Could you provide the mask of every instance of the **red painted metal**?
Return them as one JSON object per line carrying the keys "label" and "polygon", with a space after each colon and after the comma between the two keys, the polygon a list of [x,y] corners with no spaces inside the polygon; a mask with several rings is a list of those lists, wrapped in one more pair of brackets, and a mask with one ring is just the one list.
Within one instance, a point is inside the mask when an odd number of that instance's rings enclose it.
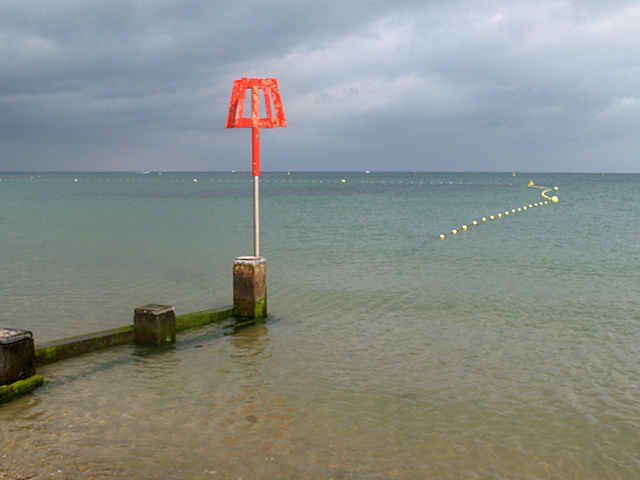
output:
{"label": "red painted metal", "polygon": [[[243,78],[234,81],[226,124],[226,128],[252,128],[252,171],[254,176],[260,176],[260,150],[259,141],[260,137],[259,128],[287,127],[287,125],[281,98],[276,78]],[[246,90],[251,90],[251,117],[244,117]],[[263,93],[266,117],[260,117],[260,89]]]}

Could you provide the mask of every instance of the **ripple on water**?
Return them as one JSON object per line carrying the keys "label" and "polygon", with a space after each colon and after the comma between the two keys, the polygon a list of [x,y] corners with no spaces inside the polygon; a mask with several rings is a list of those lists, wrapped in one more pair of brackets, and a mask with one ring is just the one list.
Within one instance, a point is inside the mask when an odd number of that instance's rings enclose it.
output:
{"label": "ripple on water", "polygon": [[[435,240],[443,227],[450,229],[476,215],[489,215],[534,190],[524,187],[492,188],[488,178],[482,186],[410,190],[377,188],[358,199],[334,190],[267,197],[265,214],[279,229],[265,227],[265,251],[269,252],[269,309],[274,315],[264,323],[240,330],[208,328],[181,334],[175,346],[152,348],[125,346],[41,368],[48,383],[34,394],[0,407],[0,438],[4,470],[15,477],[116,478],[442,478],[636,478],[640,471],[638,335],[637,228],[625,203],[639,198],[635,187],[620,191],[623,201],[584,202],[601,189],[592,179],[588,187],[563,175],[549,177],[574,193],[560,204],[493,221],[441,241]],[[229,219],[235,196],[192,195],[185,191],[165,202],[157,191],[142,196],[144,208],[126,221],[171,218],[180,230],[198,232],[189,238],[167,232],[167,253],[184,246],[150,277],[129,277],[125,264],[146,265],[147,255],[130,240],[120,244],[143,256],[137,260],[127,254],[100,278],[93,278],[75,262],[75,273],[44,267],[19,250],[6,262],[18,286],[12,315],[33,304],[63,314],[70,299],[83,305],[120,296],[132,304],[112,319],[121,325],[135,307],[148,301],[195,305],[202,299],[229,298],[230,260],[243,245],[237,232],[250,225],[250,216]],[[203,226],[187,212],[213,212],[228,231]],[[85,318],[70,307],[83,334],[106,319]],[[55,263],[75,257],[62,249]],[[32,304],[36,294],[28,288],[47,293]],[[162,211],[153,210],[151,202],[162,202]],[[485,177],[471,173],[469,182]]]}

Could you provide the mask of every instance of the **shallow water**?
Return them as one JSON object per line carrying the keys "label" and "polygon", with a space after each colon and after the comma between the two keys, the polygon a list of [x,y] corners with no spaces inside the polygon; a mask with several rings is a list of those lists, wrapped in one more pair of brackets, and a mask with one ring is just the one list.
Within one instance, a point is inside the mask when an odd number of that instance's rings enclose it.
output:
{"label": "shallow water", "polygon": [[[261,178],[262,252],[268,260],[269,318],[251,328],[220,330],[214,325],[180,334],[175,345],[157,348],[124,346],[39,368],[48,383],[34,393],[0,407],[0,474],[38,478],[395,478],[521,478],[636,478],[640,472],[639,395],[640,375],[638,263],[638,180],[637,175],[501,174],[288,174],[268,173]],[[231,264],[234,256],[251,254],[251,180],[246,174],[143,174],[0,175],[0,198],[5,206],[0,216],[2,325],[31,329],[38,342],[132,323],[133,308],[150,302],[175,304],[178,314],[228,304],[231,299]],[[530,177],[539,185],[558,186],[560,201],[484,222],[480,219],[543,200],[538,189],[526,187]],[[481,223],[453,236],[449,232],[475,219]]]}

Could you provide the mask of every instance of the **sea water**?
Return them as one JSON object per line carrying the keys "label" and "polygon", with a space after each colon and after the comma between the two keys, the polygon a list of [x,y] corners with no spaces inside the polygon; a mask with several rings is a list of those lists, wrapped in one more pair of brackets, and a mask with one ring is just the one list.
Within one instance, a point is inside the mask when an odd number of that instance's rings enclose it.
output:
{"label": "sea water", "polygon": [[[181,333],[174,345],[156,348],[126,345],[38,368],[46,386],[0,407],[0,473],[10,478],[288,479],[371,478],[495,479],[637,478],[640,473],[640,297],[637,272],[640,265],[640,175],[469,173],[283,173],[265,173],[261,178],[261,252],[268,262],[268,319],[249,328],[221,330],[214,325]],[[39,342],[131,324],[134,308],[149,303],[173,304],[178,314],[230,305],[233,257],[253,254],[251,175],[240,173],[152,173],[0,174],[0,326],[29,329]],[[538,186],[557,187],[558,203],[544,203],[543,190],[529,186],[530,179]]]}

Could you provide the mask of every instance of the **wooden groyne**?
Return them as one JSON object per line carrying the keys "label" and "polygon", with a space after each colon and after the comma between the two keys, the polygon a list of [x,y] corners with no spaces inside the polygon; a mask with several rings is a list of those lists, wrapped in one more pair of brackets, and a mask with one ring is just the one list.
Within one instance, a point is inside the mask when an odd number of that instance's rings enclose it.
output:
{"label": "wooden groyne", "polygon": [[134,324],[117,328],[36,344],[30,331],[11,329],[0,329],[0,365],[3,375],[0,391],[0,403],[4,403],[15,397],[29,393],[43,385],[44,379],[35,373],[36,367],[111,347],[135,342],[156,345],[175,341],[175,333],[214,323],[225,323],[226,327],[243,325],[252,323],[257,319],[238,316],[234,316],[234,307],[228,307],[185,314],[175,316],[173,306],[150,304],[134,309]]}

